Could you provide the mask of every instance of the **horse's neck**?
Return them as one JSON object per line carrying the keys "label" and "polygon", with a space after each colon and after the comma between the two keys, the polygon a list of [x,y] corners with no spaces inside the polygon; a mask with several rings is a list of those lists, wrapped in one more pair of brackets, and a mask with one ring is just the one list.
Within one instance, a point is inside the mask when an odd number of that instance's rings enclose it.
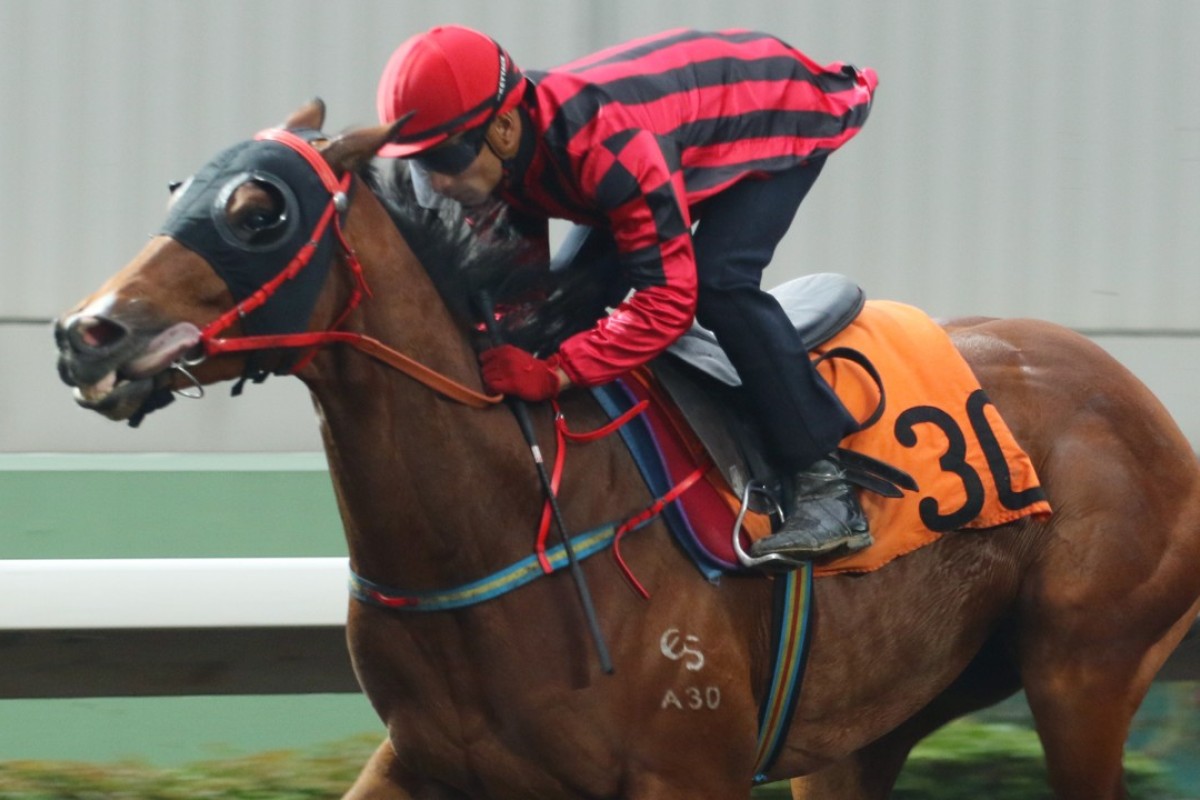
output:
{"label": "horse's neck", "polygon": [[[487,560],[483,541],[494,533],[506,511],[486,502],[504,465],[494,455],[493,435],[481,418],[495,413],[464,408],[451,409],[446,401],[433,399],[431,391],[400,376],[388,376],[380,381],[333,386],[313,385],[313,393],[322,421],[322,433],[353,565],[364,577],[417,589],[445,585],[443,577],[473,572]],[[430,394],[425,403],[411,397],[417,394]]]}
{"label": "horse's neck", "polygon": [[[304,374],[320,415],[327,454],[354,568],[367,578],[417,589],[444,586],[449,577],[477,573],[496,562],[496,535],[523,504],[526,517],[536,515],[538,498],[526,486],[510,487],[513,464],[529,460],[506,408],[472,409],[445,398],[408,377],[346,346],[326,349]],[[430,280],[398,234],[390,241],[378,231],[392,232],[391,222],[369,214],[348,221],[347,231],[364,266],[373,293],[346,327],[377,339],[425,365],[475,389],[482,390],[475,354],[445,307]]]}

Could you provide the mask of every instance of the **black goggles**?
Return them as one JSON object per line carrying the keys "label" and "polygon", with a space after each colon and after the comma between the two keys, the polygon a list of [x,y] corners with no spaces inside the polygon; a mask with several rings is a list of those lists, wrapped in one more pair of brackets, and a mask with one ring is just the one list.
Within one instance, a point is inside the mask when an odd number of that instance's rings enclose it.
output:
{"label": "black goggles", "polygon": [[426,171],[446,175],[458,175],[467,169],[478,157],[482,149],[491,118],[487,122],[465,132],[456,138],[412,157],[419,167]]}

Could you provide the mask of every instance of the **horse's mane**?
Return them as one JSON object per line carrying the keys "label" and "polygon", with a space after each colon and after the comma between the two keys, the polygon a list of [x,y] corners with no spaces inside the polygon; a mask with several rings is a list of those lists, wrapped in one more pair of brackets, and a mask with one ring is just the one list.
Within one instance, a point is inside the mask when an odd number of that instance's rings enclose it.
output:
{"label": "horse's mane", "polygon": [[466,332],[476,332],[481,315],[479,296],[486,294],[501,314],[500,323],[505,340],[532,352],[551,353],[564,338],[589,327],[607,312],[604,299],[612,294],[612,286],[606,286],[612,271],[577,268],[552,273],[547,262],[531,257],[526,243],[501,216],[483,236],[474,231],[459,204],[448,201],[427,209],[418,202],[403,161],[396,159],[375,159],[359,175],[384,206],[396,226],[428,274],[452,314]]}

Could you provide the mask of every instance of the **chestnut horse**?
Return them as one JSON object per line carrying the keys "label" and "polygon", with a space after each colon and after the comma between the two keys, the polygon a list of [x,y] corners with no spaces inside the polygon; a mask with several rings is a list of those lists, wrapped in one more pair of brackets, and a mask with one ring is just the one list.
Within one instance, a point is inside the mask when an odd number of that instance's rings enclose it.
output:
{"label": "chestnut horse", "polygon": [[[793,778],[796,797],[886,798],[913,744],[943,723],[1024,689],[1036,720],[1056,796],[1093,800],[1123,797],[1122,756],[1130,721],[1152,680],[1200,611],[1200,474],[1190,445],[1151,392],[1106,353],[1079,335],[1043,321],[972,319],[949,324],[951,336],[1036,466],[1055,514],[986,531],[954,532],[870,575],[817,578],[807,671],[783,752],[767,777]],[[616,673],[603,675],[570,575],[559,571],[486,603],[427,614],[350,601],[347,641],[359,681],[388,731],[347,798],[747,798],[751,791],[759,705],[767,689],[771,580],[746,574],[710,583],[691,565],[660,522],[627,539],[622,552],[652,596],[648,602],[633,594],[609,558],[581,560]],[[508,409],[487,403],[472,342],[475,330],[458,316],[364,177],[393,125],[320,137],[325,107],[316,101],[295,112],[285,126],[304,135],[306,181],[324,170],[322,201],[334,216],[306,270],[314,274],[309,301],[283,287],[261,307],[304,317],[293,330],[342,332],[340,343],[309,350],[277,347],[255,355],[257,371],[294,366],[314,397],[354,573],[385,586],[432,592],[489,575],[527,556],[544,500],[526,442]],[[206,167],[209,186],[224,186],[216,202],[202,203],[191,234],[156,235],[130,263],[57,322],[61,373],[83,405],[119,420],[142,414],[160,391],[239,378],[246,371],[247,353],[220,348],[213,323],[232,335],[255,333],[233,309],[238,281],[264,283],[290,260],[273,250],[300,217],[305,241],[318,216],[296,198],[312,193],[271,167],[220,157]],[[558,500],[570,532],[629,517],[652,500],[618,436],[570,447]],[[568,392],[560,405],[573,430],[595,429],[607,420],[588,392]],[[532,408],[533,424],[550,461],[555,450],[551,408]],[[674,632],[699,658],[664,657],[664,634]],[[387,347],[418,363],[418,378],[394,369]]]}

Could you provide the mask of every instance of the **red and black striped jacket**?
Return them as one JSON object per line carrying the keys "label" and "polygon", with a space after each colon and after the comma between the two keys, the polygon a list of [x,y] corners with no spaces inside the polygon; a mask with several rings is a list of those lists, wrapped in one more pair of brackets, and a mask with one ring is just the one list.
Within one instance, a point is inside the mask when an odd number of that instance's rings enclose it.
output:
{"label": "red and black striped jacket", "polygon": [[692,325],[698,284],[691,238],[692,206],[740,180],[788,169],[813,156],[830,153],[856,134],[866,120],[877,81],[874,71],[837,64],[822,66],[777,38],[758,32],[674,30],[607,49],[555,69],[526,73],[531,82],[521,106],[531,133],[515,159],[507,165],[499,195],[515,208],[526,213],[611,228],[635,292],[596,327],[565,340],[559,351],[564,370],[575,383],[587,386],[606,382],[656,356]]}

